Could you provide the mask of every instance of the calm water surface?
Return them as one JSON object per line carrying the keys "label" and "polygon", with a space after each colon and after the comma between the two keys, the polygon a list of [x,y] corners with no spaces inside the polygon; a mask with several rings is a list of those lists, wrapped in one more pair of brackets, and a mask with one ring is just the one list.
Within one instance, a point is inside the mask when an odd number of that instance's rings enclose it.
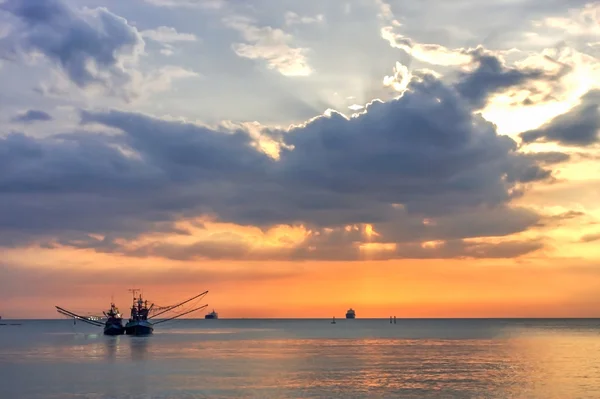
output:
{"label": "calm water surface", "polygon": [[328,320],[223,320],[181,320],[158,325],[153,336],[143,338],[126,336],[104,337],[100,329],[66,320],[44,321],[20,321],[21,326],[0,326],[0,398],[95,398],[473,398],[600,398],[600,320],[398,320],[396,325],[386,320],[340,320],[334,325]]}

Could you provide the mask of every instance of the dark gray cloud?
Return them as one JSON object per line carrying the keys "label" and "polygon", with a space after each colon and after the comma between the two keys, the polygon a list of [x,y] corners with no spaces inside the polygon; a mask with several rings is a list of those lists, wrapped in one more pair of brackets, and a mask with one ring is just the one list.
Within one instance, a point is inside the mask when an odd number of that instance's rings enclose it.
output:
{"label": "dark gray cloud", "polygon": [[[497,56],[486,52],[481,47],[468,53],[472,56],[477,66],[474,71],[459,73],[459,80],[456,84],[457,90],[477,108],[483,108],[487,103],[489,95],[513,87],[523,86],[527,87],[528,83],[541,80],[551,82],[557,82],[564,73],[568,72],[568,67],[563,67],[557,74],[550,74],[540,69],[521,69],[504,65],[502,61]],[[530,88],[534,93],[536,89]]]}
{"label": "dark gray cloud", "polygon": [[542,218],[538,224],[541,227],[554,227],[561,226],[568,223],[573,220],[578,219],[586,218],[588,216],[585,212],[571,210],[554,215],[549,215]]}
{"label": "dark gray cloud", "polygon": [[520,135],[525,143],[530,143],[538,141],[545,142],[556,142],[564,145],[579,146],[588,146],[597,143],[600,139],[600,91],[591,91],[583,97],[580,104],[564,114],[558,116],[539,128],[525,132]]}
{"label": "dark gray cloud", "polygon": [[561,163],[569,161],[571,158],[570,154],[554,151],[549,152],[539,152],[530,154],[531,158],[532,157],[542,164],[549,165]]}
{"label": "dark gray cloud", "polygon": [[29,110],[12,118],[12,122],[31,123],[37,121],[49,121],[53,119],[52,116],[45,112],[40,110]]}
{"label": "dark gray cloud", "polygon": [[[458,256],[460,247],[466,256],[480,256],[492,247],[481,244],[477,250],[463,240],[471,237],[509,235],[538,224],[539,214],[508,206],[522,184],[548,179],[550,175],[535,157],[518,152],[517,144],[509,137],[498,135],[493,125],[472,112],[472,107],[456,90],[428,74],[412,81],[407,92],[395,101],[371,103],[359,117],[348,119],[334,112],[287,131],[266,131],[267,136],[280,137],[285,145],[277,161],[257,150],[249,133],[243,130],[213,129],[189,123],[162,120],[140,114],[114,111],[82,113],[82,127],[93,123],[120,130],[122,134],[78,133],[38,139],[16,133],[0,139],[0,240],[13,246],[34,239],[51,242],[53,238],[70,245],[117,252],[126,251],[116,244],[118,238],[130,238],[147,231],[168,231],[186,234],[173,228],[172,222],[183,217],[210,215],[220,221],[266,228],[278,224],[303,224],[315,232],[340,231],[347,225],[372,224],[381,235],[374,242],[392,242],[416,246],[420,240],[447,240],[454,249],[438,253]],[[181,249],[158,244],[129,255],[158,254],[172,258],[207,257],[253,257],[245,246],[223,247],[219,243],[203,242]],[[356,251],[341,252],[356,240],[341,235],[338,242],[332,242],[333,236],[324,234],[285,256],[293,259],[355,257]],[[90,233],[102,235],[102,239],[90,239]],[[533,247],[515,245],[524,252]],[[401,257],[412,251],[393,254]],[[266,258],[282,256],[270,254]]]}
{"label": "dark gray cloud", "polygon": [[79,12],[72,10],[60,0],[7,0],[0,4],[0,10],[12,14],[19,22],[10,32],[8,36],[2,39],[6,57],[13,57],[21,53],[39,52],[58,65],[77,86],[84,87],[94,83],[109,87],[129,82],[130,76],[123,66],[123,55],[134,57],[143,49],[144,42],[137,30],[128,24],[125,19],[109,12],[106,8],[98,8]]}
{"label": "dark gray cloud", "polygon": [[[179,244],[157,241],[134,248],[125,247],[114,241],[91,237],[77,237],[72,240],[63,240],[57,244],[79,248],[92,248],[99,252],[115,253],[133,257],[160,257],[180,261],[208,259],[213,260],[234,260],[241,259],[253,261],[307,260],[356,261],[365,259],[376,260],[386,260],[398,258],[429,259],[454,258],[511,258],[535,251],[544,247],[544,242],[538,239],[505,241],[497,243],[487,242],[477,242],[453,238],[462,234],[453,232],[447,236],[429,233],[430,236],[445,237],[444,241],[433,240],[428,245],[418,241],[425,238],[422,230],[414,236],[400,238],[391,236],[384,240],[382,236],[369,239],[369,243],[379,243],[390,237],[398,241],[393,249],[381,248],[377,250],[361,249],[357,243],[367,241],[362,231],[358,229],[337,229],[330,231],[323,229],[315,231],[301,245],[285,248],[255,248],[253,242],[231,233],[231,240],[209,238],[189,244]],[[56,244],[50,244],[51,249]]]}

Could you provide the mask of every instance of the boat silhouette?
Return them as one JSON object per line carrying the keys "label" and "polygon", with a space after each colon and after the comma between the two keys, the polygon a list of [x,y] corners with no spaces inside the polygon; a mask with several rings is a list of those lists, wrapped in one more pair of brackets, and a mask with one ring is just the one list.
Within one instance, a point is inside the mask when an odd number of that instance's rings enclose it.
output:
{"label": "boat silhouette", "polygon": [[[208,294],[208,290],[176,304],[167,306],[158,306],[143,299],[141,294],[136,298],[136,294],[139,289],[132,289],[133,295],[133,303],[131,307],[131,314],[129,319],[124,327],[122,323],[122,318],[114,303],[111,303],[111,309],[107,312],[103,312],[104,317],[100,316],[90,315],[86,316],[72,312],[56,305],[55,307],[58,313],[73,319],[74,323],[78,320],[85,323],[99,327],[104,327],[104,335],[120,335],[124,334],[137,336],[144,335],[149,335],[153,333],[155,325],[173,320],[205,308],[209,305],[205,304],[170,316],[168,314],[195,300],[199,300],[203,297]],[[163,315],[168,317],[161,319],[155,319]]]}

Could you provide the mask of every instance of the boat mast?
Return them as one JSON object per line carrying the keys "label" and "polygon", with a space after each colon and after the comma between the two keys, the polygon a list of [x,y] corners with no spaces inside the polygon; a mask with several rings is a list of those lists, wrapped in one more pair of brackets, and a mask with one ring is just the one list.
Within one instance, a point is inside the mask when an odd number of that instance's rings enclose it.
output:
{"label": "boat mast", "polygon": [[128,289],[129,292],[132,292],[134,300],[135,300],[136,296],[136,294],[139,290],[140,292],[140,289],[132,288],[134,289]]}

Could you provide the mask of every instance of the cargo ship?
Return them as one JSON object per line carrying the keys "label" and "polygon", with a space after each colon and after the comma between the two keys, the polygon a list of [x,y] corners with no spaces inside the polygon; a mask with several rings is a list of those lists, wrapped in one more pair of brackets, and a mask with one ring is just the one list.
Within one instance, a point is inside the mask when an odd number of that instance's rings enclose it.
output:
{"label": "cargo ship", "polygon": [[218,319],[218,314],[213,308],[213,311],[205,315],[205,319]]}
{"label": "cargo ship", "polygon": [[346,319],[355,319],[356,315],[355,316],[355,312],[351,307],[346,313]]}

